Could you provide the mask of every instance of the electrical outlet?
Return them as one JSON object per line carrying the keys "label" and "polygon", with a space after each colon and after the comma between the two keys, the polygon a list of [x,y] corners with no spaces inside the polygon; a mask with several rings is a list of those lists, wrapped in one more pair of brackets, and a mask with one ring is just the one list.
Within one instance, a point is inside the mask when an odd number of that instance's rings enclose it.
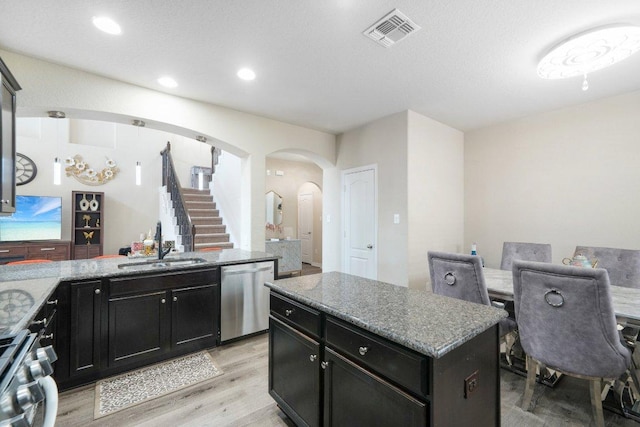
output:
{"label": "electrical outlet", "polygon": [[470,397],[472,393],[473,393],[478,389],[479,385],[479,371],[476,371],[473,373],[464,380],[464,398],[466,399]]}

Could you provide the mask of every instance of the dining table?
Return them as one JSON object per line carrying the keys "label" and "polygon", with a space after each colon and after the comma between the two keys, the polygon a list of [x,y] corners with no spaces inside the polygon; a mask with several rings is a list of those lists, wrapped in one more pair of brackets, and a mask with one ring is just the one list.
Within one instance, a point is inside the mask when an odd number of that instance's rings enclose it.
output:
{"label": "dining table", "polygon": [[[633,382],[640,385],[640,350],[636,351],[640,329],[640,283],[638,288],[621,287],[611,283],[610,290],[614,312],[622,338],[632,350],[632,363],[630,373]],[[510,316],[514,316],[513,299],[513,271],[488,268],[483,268],[483,273],[490,299],[503,303]],[[640,422],[640,401],[625,399],[620,392],[612,387],[603,402],[603,407],[639,422]],[[501,366],[515,373],[526,376],[525,353],[517,342],[511,352],[510,357],[502,362]],[[563,375],[546,368],[545,373],[538,376],[538,382],[554,388]]]}
{"label": "dining table", "polygon": [[[640,327],[640,283],[638,288],[632,288],[617,286],[611,282],[610,292],[611,290],[612,303],[618,324],[631,327]],[[512,271],[489,268],[484,268],[483,272],[487,288],[490,298],[505,301],[513,301],[513,275]]]}

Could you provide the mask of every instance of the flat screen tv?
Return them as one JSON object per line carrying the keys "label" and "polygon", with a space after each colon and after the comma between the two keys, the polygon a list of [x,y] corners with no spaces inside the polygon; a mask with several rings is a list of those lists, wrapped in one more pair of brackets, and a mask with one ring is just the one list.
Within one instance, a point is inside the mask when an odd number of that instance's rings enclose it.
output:
{"label": "flat screen tv", "polygon": [[0,216],[0,242],[19,241],[27,241],[50,240],[61,239],[61,230],[62,202],[61,197],[16,195],[16,211],[10,216]]}

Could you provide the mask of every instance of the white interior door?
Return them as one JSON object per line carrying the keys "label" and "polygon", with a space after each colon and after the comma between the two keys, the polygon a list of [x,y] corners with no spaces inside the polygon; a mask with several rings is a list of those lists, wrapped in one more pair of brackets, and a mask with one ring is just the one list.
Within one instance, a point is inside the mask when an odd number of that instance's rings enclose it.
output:
{"label": "white interior door", "polygon": [[298,235],[301,241],[301,256],[302,262],[311,264],[313,260],[313,209],[313,194],[300,194],[298,197]]}
{"label": "white interior door", "polygon": [[376,202],[376,171],[374,166],[351,171],[344,171],[343,176],[343,185],[344,197],[343,202],[344,249],[343,272],[372,279],[377,279],[376,216],[377,207]]}

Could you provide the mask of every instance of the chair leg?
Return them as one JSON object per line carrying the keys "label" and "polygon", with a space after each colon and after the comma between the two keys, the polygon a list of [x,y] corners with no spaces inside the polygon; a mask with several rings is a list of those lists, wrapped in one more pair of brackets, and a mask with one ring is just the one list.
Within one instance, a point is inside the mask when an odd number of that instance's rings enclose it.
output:
{"label": "chair leg", "polygon": [[594,420],[597,427],[604,427],[604,420],[602,404],[601,396],[602,388],[601,379],[593,379],[589,381],[590,383],[590,393],[594,416]]}
{"label": "chair leg", "polygon": [[516,340],[514,331],[508,333],[504,336],[505,346],[505,357],[507,362],[509,366],[510,366],[514,365],[511,359],[511,353]]}
{"label": "chair leg", "polygon": [[534,389],[536,381],[536,377],[537,363],[531,356],[527,355],[526,358],[527,378],[526,381],[522,404],[522,409],[529,412],[530,408]]}

